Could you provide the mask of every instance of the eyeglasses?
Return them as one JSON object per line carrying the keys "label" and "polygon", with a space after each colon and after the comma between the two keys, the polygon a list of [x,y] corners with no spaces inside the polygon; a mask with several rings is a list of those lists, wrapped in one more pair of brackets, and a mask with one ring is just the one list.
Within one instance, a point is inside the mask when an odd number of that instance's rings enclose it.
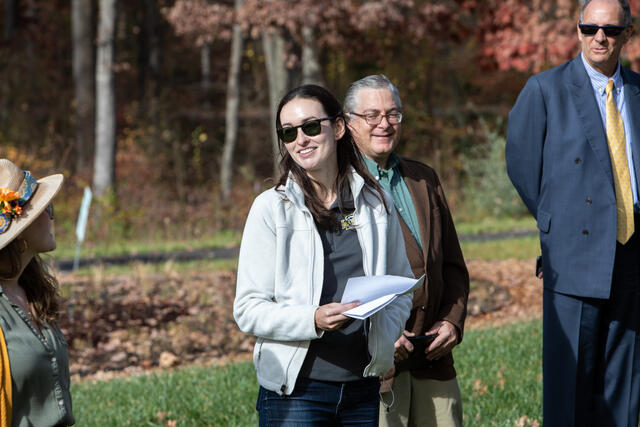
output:
{"label": "eyeglasses", "polygon": [[363,114],[353,112],[349,113],[365,119],[367,124],[373,126],[377,125],[381,123],[383,117],[386,117],[388,123],[392,125],[401,123],[402,119],[402,113],[398,111],[394,111],[389,113],[384,114],[378,111],[374,111]]}
{"label": "eyeglasses", "polygon": [[301,128],[304,134],[311,137],[320,134],[322,129],[321,126],[321,122],[327,120],[333,120],[338,116],[336,116],[322,118],[309,120],[299,125],[295,126],[290,126],[284,127],[277,129],[277,133],[279,138],[285,143],[289,143],[295,141],[298,134],[297,129]]}
{"label": "eyeglasses", "polygon": [[55,218],[54,208],[53,203],[51,203],[46,206],[45,211],[47,213],[51,220],[54,220]]}
{"label": "eyeglasses", "polygon": [[607,37],[616,37],[620,35],[628,26],[622,26],[608,25],[602,26],[587,24],[579,24],[579,28],[582,34],[588,36],[594,36],[601,28]]}

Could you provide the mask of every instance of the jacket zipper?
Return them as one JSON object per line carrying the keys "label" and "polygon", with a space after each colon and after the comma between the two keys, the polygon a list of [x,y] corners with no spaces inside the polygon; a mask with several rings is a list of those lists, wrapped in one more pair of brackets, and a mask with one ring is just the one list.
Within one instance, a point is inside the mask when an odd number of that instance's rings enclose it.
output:
{"label": "jacket zipper", "polygon": [[[363,256],[363,270],[366,276],[370,276],[371,272],[369,269],[369,265],[367,261],[368,255],[366,251],[366,246],[362,244],[361,229],[359,224],[356,225],[356,231]],[[367,340],[372,339],[373,341],[373,345],[374,353],[370,355],[371,359],[366,367],[372,366],[375,361],[376,361],[377,345],[375,334],[368,333],[370,332],[365,330],[366,334]],[[371,331],[374,327],[374,321],[373,317],[368,318],[369,322],[369,330]],[[366,327],[366,322],[365,323],[365,329]]]}
{"label": "jacket zipper", "polygon": [[262,337],[258,337],[258,345],[259,343],[258,350],[258,360],[262,359],[261,358],[261,352],[262,346],[264,342],[264,339]]}
{"label": "jacket zipper", "polygon": [[[313,260],[315,253],[315,241],[318,236],[315,230],[315,226],[309,221],[310,214],[307,210],[307,212],[303,211],[305,218],[310,229],[312,235],[312,239],[310,239],[310,259]],[[294,360],[295,356],[300,348],[300,344],[299,343],[294,352],[289,360],[286,368],[284,374],[283,383],[280,390],[284,394],[286,390],[286,386],[288,381],[288,375],[291,364]],[[315,263],[312,263],[311,278],[309,288],[309,303],[313,305],[314,289],[314,283]]]}

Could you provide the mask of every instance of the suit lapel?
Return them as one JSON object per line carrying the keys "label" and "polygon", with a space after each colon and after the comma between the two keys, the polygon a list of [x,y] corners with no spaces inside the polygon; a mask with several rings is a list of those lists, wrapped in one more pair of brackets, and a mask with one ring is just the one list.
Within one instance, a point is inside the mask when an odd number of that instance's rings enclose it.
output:
{"label": "suit lapel", "polygon": [[632,142],[632,151],[636,182],[640,177],[640,120],[635,119],[635,115],[640,111],[640,89],[639,82],[623,67],[621,67],[621,71],[624,84],[624,94],[627,111],[630,122]]}
{"label": "suit lapel", "polygon": [[580,56],[571,61],[568,78],[568,87],[584,133],[591,147],[599,161],[606,175],[613,183],[611,163],[604,129],[600,113],[591,83],[588,75],[582,63]]}

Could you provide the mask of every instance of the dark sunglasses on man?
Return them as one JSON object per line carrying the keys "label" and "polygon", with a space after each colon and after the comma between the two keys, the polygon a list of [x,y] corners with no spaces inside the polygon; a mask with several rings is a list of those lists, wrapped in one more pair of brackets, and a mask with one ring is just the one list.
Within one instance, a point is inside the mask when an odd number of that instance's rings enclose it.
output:
{"label": "dark sunglasses on man", "polygon": [[606,37],[617,37],[628,27],[622,26],[608,25],[602,26],[587,24],[579,24],[579,28],[582,34],[588,36],[595,36],[600,29],[602,29]]}
{"label": "dark sunglasses on man", "polygon": [[285,143],[289,143],[294,141],[297,137],[298,133],[298,127],[302,130],[304,134],[311,137],[320,134],[322,129],[321,126],[321,122],[327,120],[332,120],[339,116],[333,116],[322,118],[309,120],[299,125],[295,126],[290,126],[284,127],[277,129],[277,134],[280,139]]}

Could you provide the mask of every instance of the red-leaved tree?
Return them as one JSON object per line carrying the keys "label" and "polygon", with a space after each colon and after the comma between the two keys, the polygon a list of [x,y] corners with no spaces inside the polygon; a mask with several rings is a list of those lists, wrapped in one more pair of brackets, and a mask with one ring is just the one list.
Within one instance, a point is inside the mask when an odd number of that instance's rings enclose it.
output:
{"label": "red-leaved tree", "polygon": [[[480,55],[481,63],[485,68],[505,70],[512,68],[522,71],[535,72],[557,65],[575,56],[580,51],[576,25],[579,19],[580,4],[574,0],[558,0],[554,2],[543,0],[487,0],[481,1],[469,0],[467,2],[477,16],[476,36],[482,44]],[[634,36],[622,53],[637,69],[640,64],[640,39]],[[630,0],[632,15],[636,15],[640,7],[640,0]]]}

